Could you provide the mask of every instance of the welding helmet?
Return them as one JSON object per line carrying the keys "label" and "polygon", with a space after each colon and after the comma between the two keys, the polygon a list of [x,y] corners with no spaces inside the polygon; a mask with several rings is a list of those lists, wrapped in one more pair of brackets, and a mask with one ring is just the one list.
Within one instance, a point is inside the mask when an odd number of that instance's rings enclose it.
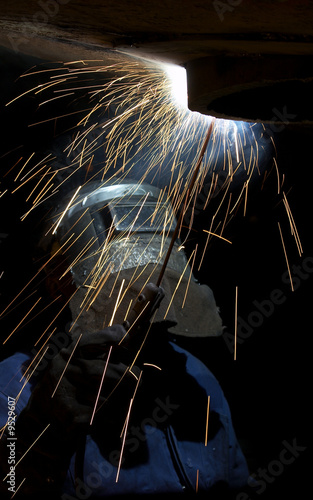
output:
{"label": "welding helmet", "polygon": [[[70,194],[59,203],[47,232],[46,241],[52,240],[53,257],[62,255],[65,259],[66,267],[59,279],[70,273],[73,290],[69,303],[73,320],[73,329],[77,331],[96,331],[110,324],[124,322],[132,305],[147,282],[156,282],[176,225],[176,220],[171,203],[167,198],[164,191],[148,184],[115,180],[114,182],[90,183]],[[162,283],[165,294],[165,298],[158,309],[154,322],[164,322],[171,333],[187,336],[216,336],[222,333],[221,321],[212,292],[209,287],[197,283],[193,276],[185,254],[178,239],[174,244]]]}

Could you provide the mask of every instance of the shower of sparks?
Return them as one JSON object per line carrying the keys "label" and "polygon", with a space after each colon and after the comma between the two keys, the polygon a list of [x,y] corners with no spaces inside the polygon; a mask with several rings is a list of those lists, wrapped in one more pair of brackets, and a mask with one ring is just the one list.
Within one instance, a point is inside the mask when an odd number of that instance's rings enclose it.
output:
{"label": "shower of sparks", "polygon": [[[46,261],[46,262],[30,279],[27,283],[17,294],[4,309],[0,314],[0,319],[10,308],[12,312],[11,306],[13,305],[13,304],[23,293],[32,283],[38,276],[40,273],[49,263],[57,254],[60,250],[61,252],[62,247],[60,247],[58,251]],[[22,302],[25,300],[24,298]]]}
{"label": "shower of sparks", "polygon": [[[54,316],[43,326],[35,346],[42,341],[42,345],[24,374],[24,383],[17,400],[47,352],[47,344],[57,329],[55,325],[59,317],[78,291],[85,291],[77,316],[72,322],[70,331],[79,324],[80,318],[97,304],[112,272],[117,273],[109,295],[115,301],[111,317],[103,319],[103,327],[113,324],[120,306],[127,296],[127,292],[139,279],[147,268],[140,261],[153,245],[156,235],[160,236],[160,251],[150,276],[162,262],[165,256],[166,240],[175,221],[171,219],[171,211],[164,208],[164,201],[169,200],[175,214],[182,215],[179,236],[184,233],[181,250],[193,234],[194,221],[200,212],[207,211],[208,215],[201,230],[207,234],[203,250],[193,248],[169,303],[165,317],[190,263],[191,267],[182,306],[184,307],[197,254],[200,260],[198,272],[206,257],[209,243],[216,238],[227,244],[233,244],[227,237],[228,224],[239,213],[247,215],[253,180],[259,178],[262,189],[273,171],[277,179],[277,194],[282,196],[291,232],[301,257],[303,251],[296,225],[286,194],[282,190],[285,178],[280,176],[273,137],[265,146],[259,131],[259,125],[215,119],[190,112],[186,107],[185,80],[184,69],[177,68],[182,75],[183,93],[179,94],[169,67],[129,58],[110,63],[100,61],[74,61],[58,65],[51,69],[30,71],[22,76],[23,81],[39,78],[41,80],[6,105],[10,106],[30,96],[37,101],[40,113],[48,112],[28,125],[31,131],[50,124],[57,131],[67,119],[71,120],[67,142],[61,145],[58,154],[38,151],[15,154],[13,164],[2,177],[13,186],[0,189],[1,202],[11,196],[26,192],[20,218],[23,223],[47,203],[57,206],[56,212],[47,212],[46,219],[45,238],[48,248],[51,240],[58,237],[63,222],[72,208],[81,205],[81,214],[67,230],[57,250],[46,255],[40,268],[0,313],[0,318],[12,312],[36,292],[37,280],[41,272],[54,270],[60,280],[67,279],[80,264],[86,268],[81,285],[65,299]],[[123,231],[117,233],[114,228],[128,220],[129,213],[119,219],[116,215],[98,247],[94,236],[86,237],[96,215],[86,206],[81,194],[88,187],[113,185],[126,182],[148,183],[161,189],[154,213],[140,224],[156,228],[140,256],[129,283],[122,282],[117,291],[121,269],[132,253],[140,234],[137,225],[144,215],[148,197],[142,197],[133,213],[134,217]],[[112,350],[111,345],[105,364],[90,421],[91,426],[96,415],[129,373],[136,377],[132,370],[145,345],[154,316],[132,361],[103,403],[99,402]],[[134,399],[142,376],[141,370],[129,406],[121,434],[122,441],[116,479],[118,483]],[[41,296],[30,308],[2,344],[7,343],[15,333],[41,313],[33,312],[41,300]],[[190,192],[190,186],[208,129],[214,120],[212,134],[193,187]],[[235,308],[234,361],[237,357],[238,290],[236,286]],[[82,336],[79,336],[51,397],[55,394]],[[208,445],[210,399],[208,395],[207,405],[204,444]],[[292,289],[293,285],[282,229],[278,224]],[[266,148],[275,150],[275,157],[270,153],[272,164],[263,169]],[[121,345],[140,321],[143,310],[120,342]],[[16,464],[20,462],[48,428],[49,424]],[[59,271],[58,258],[64,258],[66,266]],[[81,223],[87,215],[90,221],[81,230]],[[196,493],[199,487],[199,470],[196,470]],[[146,362],[142,365],[162,370],[156,365]],[[125,321],[132,306],[131,300],[127,305]],[[54,110],[62,104],[62,114]],[[40,305],[42,314],[49,307]]]}
{"label": "shower of sparks", "polygon": [[[27,90],[7,104],[8,107],[30,96],[38,103],[40,117],[28,125],[32,129],[53,123],[56,130],[68,119],[72,123],[67,141],[58,152],[16,152],[13,164],[4,175],[6,180],[12,178],[12,189],[5,190],[7,196],[27,191],[21,220],[24,221],[47,202],[59,206],[55,213],[47,213],[46,239],[48,247],[52,238],[57,237],[68,211],[80,204],[84,207],[81,192],[89,186],[107,186],[129,181],[154,185],[160,189],[160,195],[154,212],[143,224],[157,227],[146,246],[148,252],[156,234],[161,235],[160,253],[155,266],[162,264],[166,240],[173,222],[163,204],[168,198],[176,214],[192,212],[188,224],[188,233],[182,244],[188,239],[193,230],[193,222],[199,210],[208,210],[212,201],[219,194],[217,209],[208,218],[207,226],[203,228],[207,235],[207,240],[201,256],[200,269],[211,237],[216,237],[227,243],[232,242],[224,236],[228,224],[242,204],[245,215],[249,204],[249,185],[256,176],[264,183],[270,172],[262,170],[263,146],[258,143],[258,125],[216,119],[191,112],[183,105],[177,103],[177,91],[169,67],[120,55],[118,61],[114,55],[111,61],[74,61],[56,65],[48,69],[33,69],[23,74],[20,80],[32,82]],[[59,273],[59,279],[65,279],[81,264],[88,268],[80,288],[85,290],[77,317],[72,323],[71,328],[96,304],[112,272],[117,274],[110,295],[118,294],[109,324],[113,323],[118,307],[127,296],[126,292],[140,277],[144,269],[139,260],[130,283],[123,283],[119,291],[115,290],[120,270],[111,262],[117,259],[121,267],[132,253],[137,240],[130,241],[134,231],[140,238],[140,233],[135,226],[143,216],[146,203],[149,199],[141,198],[139,210],[134,210],[135,220],[117,235],[113,228],[127,219],[115,217],[100,246],[96,246],[94,237],[86,238],[93,216],[88,206],[68,230],[56,252],[47,256],[39,271],[22,288],[0,314],[12,312],[17,300],[34,287],[39,274],[46,269]],[[189,189],[208,130],[215,123],[208,147],[204,154],[193,190]],[[77,291],[73,291],[41,335],[40,340],[57,320]],[[285,206],[299,250],[301,245],[287,200]],[[231,191],[241,174],[243,178],[236,200]],[[66,259],[66,268],[59,271],[57,262],[60,257]],[[81,230],[81,223],[86,215],[91,219]],[[62,102],[62,113],[58,114],[54,110]],[[196,254],[194,249],[191,255],[193,269]],[[184,69],[176,68],[181,74],[184,87]],[[278,181],[280,186],[278,168],[275,160],[273,169],[277,171]],[[27,314],[30,322],[33,318],[31,308]],[[198,197],[204,198],[199,209]],[[17,331],[16,327],[5,342]],[[187,299],[188,285],[183,304]],[[128,302],[127,313],[132,308]]]}

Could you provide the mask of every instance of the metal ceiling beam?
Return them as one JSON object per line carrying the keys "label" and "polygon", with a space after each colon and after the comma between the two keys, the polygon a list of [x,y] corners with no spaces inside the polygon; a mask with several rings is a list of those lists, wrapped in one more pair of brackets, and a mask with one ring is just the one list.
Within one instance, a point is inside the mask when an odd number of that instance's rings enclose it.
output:
{"label": "metal ceiling beam", "polygon": [[[313,67],[313,10],[307,0],[284,1],[230,0],[201,0],[194,2],[187,0],[142,0],[131,3],[125,0],[88,1],[70,0],[40,0],[31,2],[24,0],[7,1],[0,0],[0,46],[7,48],[17,57],[22,54],[31,55],[44,60],[68,60],[90,58],[105,58],[107,50],[127,52],[132,55],[186,66],[188,76],[190,109],[219,116],[254,120],[271,121],[274,112],[278,86],[282,86],[290,108],[289,114],[296,115],[299,121],[313,121],[313,113],[298,102],[289,100],[297,90],[293,82],[302,83],[302,96],[310,95],[312,89]],[[239,101],[244,102],[251,111],[237,110]],[[267,102],[266,109],[260,107],[260,97]],[[275,121],[281,119],[275,116]]]}

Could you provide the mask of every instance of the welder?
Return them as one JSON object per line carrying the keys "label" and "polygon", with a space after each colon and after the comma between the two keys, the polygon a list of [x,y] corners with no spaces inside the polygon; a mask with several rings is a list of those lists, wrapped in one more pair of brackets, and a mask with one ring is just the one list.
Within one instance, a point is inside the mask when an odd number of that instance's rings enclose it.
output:
{"label": "welder", "polygon": [[[179,240],[175,241],[161,284],[153,289],[152,299],[146,299],[147,285],[156,283],[174,232],[176,221],[171,204],[162,191],[151,185],[117,179],[111,182],[89,183],[59,201],[37,246],[46,257],[47,289],[51,292],[60,286],[60,293],[71,312],[71,323],[64,332],[64,347],[47,363],[40,364],[28,352],[19,352],[0,363],[1,397],[1,424],[4,428],[1,445],[2,492],[10,497],[12,493],[8,488],[7,445],[12,437],[16,439],[15,485],[16,497],[78,499],[144,495],[210,492],[224,498],[244,488],[248,478],[247,466],[233,428],[229,407],[217,380],[205,365],[180,346],[179,339],[215,337],[222,334],[222,323],[211,288],[197,283]],[[7,431],[7,397],[15,398],[16,420],[13,437]],[[67,287],[61,289],[65,277]]]}

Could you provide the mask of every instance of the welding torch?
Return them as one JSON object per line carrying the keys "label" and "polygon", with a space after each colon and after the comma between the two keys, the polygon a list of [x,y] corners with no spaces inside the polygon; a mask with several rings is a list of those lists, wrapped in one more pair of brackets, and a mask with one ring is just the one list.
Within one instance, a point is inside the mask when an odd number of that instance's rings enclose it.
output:
{"label": "welding torch", "polygon": [[[148,283],[138,297],[126,320],[123,325],[128,332],[136,328],[145,329],[149,324],[151,319],[157,310],[165,295],[164,291],[161,285],[165,272],[173,247],[178,235],[179,230],[181,226],[185,210],[183,208],[180,213],[166,254],[156,283]],[[184,205],[187,206],[192,195],[193,191],[198,175],[202,161],[210,139],[213,130],[215,119],[213,118],[211,122],[205,139],[201,151],[192,177],[189,184]]]}

